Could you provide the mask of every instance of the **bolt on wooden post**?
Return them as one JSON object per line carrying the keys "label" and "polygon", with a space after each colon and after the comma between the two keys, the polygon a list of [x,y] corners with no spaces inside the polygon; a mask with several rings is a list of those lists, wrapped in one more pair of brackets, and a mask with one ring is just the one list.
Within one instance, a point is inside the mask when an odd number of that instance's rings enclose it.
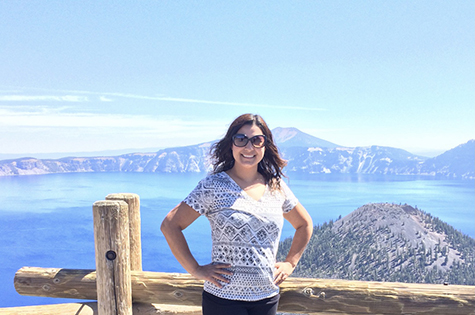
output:
{"label": "bolt on wooden post", "polygon": [[128,206],[126,202],[118,200],[108,200],[104,201],[98,201],[93,204],[93,214],[95,245],[95,250],[97,281],[97,291],[98,311],[99,315],[132,315],[132,293],[130,267],[129,215],[128,214]]}
{"label": "bolt on wooden post", "polygon": [[142,256],[141,233],[141,228],[140,205],[140,199],[139,195],[131,193],[114,193],[106,195],[106,200],[121,200],[125,201],[128,205],[129,228],[130,250],[130,267],[132,271],[142,271]]}

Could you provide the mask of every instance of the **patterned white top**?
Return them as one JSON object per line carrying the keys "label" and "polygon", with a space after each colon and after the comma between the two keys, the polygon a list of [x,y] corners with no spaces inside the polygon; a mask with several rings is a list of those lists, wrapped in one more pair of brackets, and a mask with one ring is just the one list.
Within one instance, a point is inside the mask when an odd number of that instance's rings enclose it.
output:
{"label": "patterned white top", "polygon": [[183,201],[202,215],[206,216],[210,222],[212,234],[212,263],[230,263],[233,276],[224,276],[230,278],[230,283],[222,283],[223,287],[219,288],[206,280],[204,290],[218,297],[231,300],[255,301],[274,296],[279,293],[279,288],[274,284],[273,275],[277,251],[283,224],[283,213],[292,210],[298,203],[297,199],[285,183],[281,181],[281,190],[273,191],[268,187],[259,201],[251,198],[225,171],[208,176],[199,182],[195,189]]}

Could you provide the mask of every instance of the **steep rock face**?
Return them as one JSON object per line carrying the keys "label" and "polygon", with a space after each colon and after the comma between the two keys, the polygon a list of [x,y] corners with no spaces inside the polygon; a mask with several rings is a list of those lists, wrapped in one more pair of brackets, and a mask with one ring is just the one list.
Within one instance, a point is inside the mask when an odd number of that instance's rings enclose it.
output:
{"label": "steep rock face", "polygon": [[349,173],[372,174],[411,174],[416,173],[419,165],[425,160],[404,150],[386,147],[373,146],[371,147],[341,148],[331,148],[327,149],[318,147],[308,148],[292,148],[292,150],[282,150],[284,158],[289,160],[288,170],[312,173]]}
{"label": "steep rock face", "polygon": [[[303,276],[362,280],[437,283],[447,282],[461,284],[475,284],[475,240],[457,231],[447,224],[409,205],[399,205],[384,203],[364,205],[343,218],[315,228],[312,238],[294,275]],[[291,240],[285,240],[281,245],[279,252],[283,256],[289,249]]]}
{"label": "steep rock face", "polygon": [[121,156],[121,171],[126,172],[145,172],[149,165],[151,161],[156,155],[156,153],[146,153],[142,154],[127,154]]}
{"label": "steep rock face", "polygon": [[195,146],[161,150],[156,153],[141,153],[129,154],[113,157],[64,158],[56,160],[28,158],[0,161],[0,176],[45,174],[52,173],[87,172],[161,172],[166,173],[197,172],[206,172],[209,167],[207,160],[207,153],[209,149],[209,145]]}

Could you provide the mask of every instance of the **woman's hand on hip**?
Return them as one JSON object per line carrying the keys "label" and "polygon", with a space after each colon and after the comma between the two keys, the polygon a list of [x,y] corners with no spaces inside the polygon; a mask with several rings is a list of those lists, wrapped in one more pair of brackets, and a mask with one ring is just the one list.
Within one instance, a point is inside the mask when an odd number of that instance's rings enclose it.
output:
{"label": "woman's hand on hip", "polygon": [[279,285],[289,277],[293,272],[295,268],[294,267],[290,262],[278,262],[275,264],[274,279],[274,284]]}
{"label": "woman's hand on hip", "polygon": [[205,280],[210,282],[220,288],[223,286],[220,282],[229,283],[230,281],[225,275],[231,276],[234,274],[226,268],[230,268],[231,264],[215,263],[205,265],[199,266],[193,271],[192,275],[196,278],[200,280]]}

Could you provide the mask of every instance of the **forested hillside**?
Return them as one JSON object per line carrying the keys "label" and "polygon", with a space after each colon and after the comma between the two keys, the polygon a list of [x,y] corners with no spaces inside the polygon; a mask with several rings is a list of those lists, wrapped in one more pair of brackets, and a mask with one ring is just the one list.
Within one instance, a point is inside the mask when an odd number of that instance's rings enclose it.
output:
{"label": "forested hillside", "polygon": [[[356,210],[347,216],[315,227],[313,236],[293,276],[319,278],[334,278],[354,280],[426,283],[442,283],[447,282],[453,284],[475,285],[475,240],[427,213],[407,205],[383,204],[368,204]],[[283,260],[290,247],[291,238],[281,241],[278,260]]]}

